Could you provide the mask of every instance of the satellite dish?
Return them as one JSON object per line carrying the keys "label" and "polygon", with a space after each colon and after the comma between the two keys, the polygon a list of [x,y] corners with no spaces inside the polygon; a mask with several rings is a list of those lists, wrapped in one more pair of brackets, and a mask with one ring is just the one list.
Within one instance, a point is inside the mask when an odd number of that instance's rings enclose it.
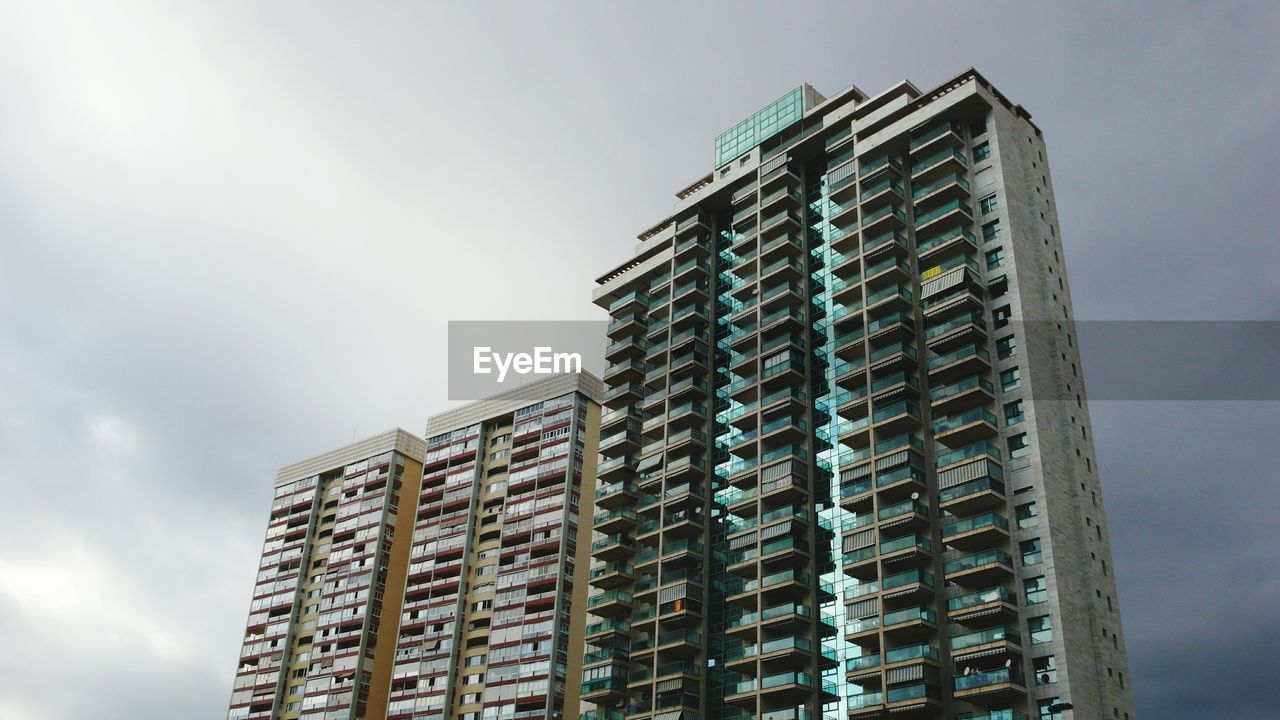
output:
{"label": "satellite dish", "polygon": [[1011,666],[1011,659],[1007,659],[1004,666],[1006,668],[1010,668]]}
{"label": "satellite dish", "polygon": [[910,497],[913,500],[918,500],[920,496],[918,492],[913,492]]}

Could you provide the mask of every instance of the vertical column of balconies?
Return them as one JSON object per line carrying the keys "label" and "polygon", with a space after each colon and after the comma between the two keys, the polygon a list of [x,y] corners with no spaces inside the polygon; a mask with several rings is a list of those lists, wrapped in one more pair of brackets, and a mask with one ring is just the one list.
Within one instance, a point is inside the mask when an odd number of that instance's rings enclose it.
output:
{"label": "vertical column of balconies", "polygon": [[585,628],[586,651],[584,655],[581,699],[596,706],[592,718],[615,720],[626,714],[628,680],[632,666],[630,657],[633,634],[630,616],[634,610],[632,592],[636,577],[632,559],[636,552],[637,500],[638,496],[636,448],[640,439],[645,354],[648,348],[647,329],[650,288],[641,282],[611,303],[605,376],[595,503],[597,511],[593,519],[592,564],[588,576],[591,587],[586,610],[592,617]]}
{"label": "vertical column of balconies", "polygon": [[[441,718],[446,712],[457,639],[463,567],[479,451],[481,425],[473,425],[429,439],[414,529],[388,713],[388,717]],[[485,672],[483,663],[468,672]]]}
{"label": "vertical column of balconies", "polygon": [[951,627],[945,651],[950,661],[952,699],[972,704],[975,712],[1014,712],[1026,707],[1020,634],[1017,630],[1013,564],[1009,551],[1008,499],[1004,489],[1000,450],[991,441],[1000,435],[994,409],[986,288],[977,262],[967,145],[962,125],[945,119],[914,133],[909,149],[913,211],[913,231],[918,261],[924,328],[938,507],[942,514],[939,536],[946,549],[942,567],[948,591],[944,611]]}
{"label": "vertical column of balconies", "polygon": [[[564,709],[563,673],[567,658],[567,629],[561,632],[572,586],[566,575],[562,547],[578,504],[574,489],[580,478],[583,437],[574,431],[580,407],[575,393],[516,410],[511,459],[501,520],[492,529],[498,561],[492,630],[487,639],[487,671],[482,714],[501,720],[520,720],[551,717]],[[575,541],[568,544],[571,556]],[[482,527],[480,541],[486,538]]]}
{"label": "vertical column of balconies", "polygon": [[[228,719],[271,718],[278,698],[283,699],[280,712],[290,700],[286,693],[290,646],[295,640],[294,618],[300,616],[299,593],[309,577],[308,546],[317,517],[321,486],[319,475],[293,482],[276,488],[235,680]],[[292,700],[300,701],[300,695]]]}
{"label": "vertical column of balconies", "polygon": [[368,641],[378,633],[381,621],[381,599],[385,590],[395,516],[398,499],[396,468],[404,468],[392,452],[345,467],[342,477],[329,481],[341,484],[335,496],[336,508],[309,662],[308,679],[299,717],[362,716],[369,696],[371,662],[375,648]]}
{"label": "vertical column of balconies", "polygon": [[728,571],[725,666],[733,675],[724,689],[724,701],[736,709],[735,718],[790,717],[819,712],[834,688],[823,680],[823,669],[836,666],[834,654],[822,652],[819,613],[831,590],[817,575],[814,554],[818,520],[814,512],[808,386],[809,318],[803,183],[782,154],[762,165],[758,181],[733,196],[733,228],[721,257],[728,267],[721,298],[728,321],[718,333],[727,358],[726,371],[717,378],[718,418],[722,423],[716,446],[725,454],[716,470],[726,483],[716,500],[728,513],[725,523]]}

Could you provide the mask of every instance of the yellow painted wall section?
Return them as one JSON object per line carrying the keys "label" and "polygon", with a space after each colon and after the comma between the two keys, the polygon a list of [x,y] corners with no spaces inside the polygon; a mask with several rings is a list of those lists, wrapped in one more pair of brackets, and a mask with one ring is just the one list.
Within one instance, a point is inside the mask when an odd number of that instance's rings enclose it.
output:
{"label": "yellow painted wall section", "polygon": [[379,629],[373,662],[369,698],[366,708],[366,719],[385,718],[393,672],[399,628],[399,621],[402,609],[417,506],[420,493],[423,471],[421,463],[397,453],[404,463],[404,471],[401,482],[395,532],[389,558]]}

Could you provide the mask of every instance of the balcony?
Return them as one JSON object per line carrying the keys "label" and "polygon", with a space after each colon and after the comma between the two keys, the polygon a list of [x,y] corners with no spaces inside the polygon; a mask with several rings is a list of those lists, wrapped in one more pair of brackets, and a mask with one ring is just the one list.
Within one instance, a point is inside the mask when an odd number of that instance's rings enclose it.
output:
{"label": "balcony", "polygon": [[593,542],[591,546],[591,553],[593,557],[606,561],[623,559],[631,556],[635,550],[635,540],[626,534],[618,533]]}
{"label": "balcony", "polygon": [[946,121],[940,124],[922,132],[910,141],[910,154],[915,155],[923,155],[934,152],[943,147],[963,148],[964,144],[960,122]]}
{"label": "balcony", "polygon": [[944,524],[941,532],[944,542],[949,546],[961,549],[970,549],[989,546],[995,543],[1009,540],[1009,526],[1006,518],[994,512],[986,512],[971,517],[961,518]]}
{"label": "balcony", "polygon": [[604,405],[612,409],[620,408],[638,402],[646,393],[641,383],[632,382],[620,386],[612,387],[606,391],[602,399]]}
{"label": "balcony", "polygon": [[887,287],[868,296],[864,304],[869,315],[876,313],[883,313],[887,311],[901,311],[909,309],[912,305],[913,294],[909,286],[898,284]]}
{"label": "balcony", "polygon": [[920,159],[913,159],[911,167],[911,177],[914,184],[927,184],[937,177],[950,173],[967,173],[967,159],[963,154],[954,148],[945,148],[937,152]]}
{"label": "balcony", "polygon": [[937,665],[941,659],[937,648],[931,645],[921,643],[900,647],[884,651],[884,667],[902,666],[922,662]]}
{"label": "balcony", "polygon": [[891,204],[865,214],[862,219],[861,230],[864,234],[874,235],[889,231],[894,231],[904,229],[907,221],[905,212],[901,206]]}
{"label": "balcony", "polygon": [[612,508],[635,503],[639,491],[637,486],[632,482],[617,482],[615,483],[605,483],[596,489],[596,505],[603,508]]}
{"label": "balcony", "polygon": [[927,263],[939,261],[949,257],[976,252],[978,247],[976,237],[969,231],[962,227],[954,227],[927,238],[918,238],[917,245],[917,251],[921,265],[927,268]]}
{"label": "balcony", "polygon": [[984,348],[976,344],[966,346],[942,355],[931,357],[928,362],[928,371],[931,382],[944,383],[975,373],[989,371],[991,366],[989,352]]}
{"label": "balcony", "polygon": [[987,508],[1004,507],[1007,501],[1004,482],[988,475],[954,485],[943,487],[939,492],[939,508],[956,515],[964,515]]}
{"label": "balcony", "polygon": [[845,663],[845,671],[847,680],[852,683],[863,684],[870,682],[878,683],[880,679],[881,657],[879,653],[870,653],[856,657],[848,658]]}
{"label": "balcony", "polygon": [[860,161],[858,176],[860,181],[869,178],[883,171],[888,171],[896,173],[901,173],[901,164],[897,159],[888,155],[884,155],[877,158],[871,159],[864,159]]}
{"label": "balcony", "polygon": [[610,459],[597,465],[597,478],[603,482],[609,482],[634,475],[637,467],[637,461],[629,455]]}
{"label": "balcony", "polygon": [[607,534],[617,533],[634,528],[639,520],[634,510],[628,507],[620,507],[613,509],[605,510],[596,514],[593,519],[593,530]]}
{"label": "balcony", "polygon": [[954,698],[979,703],[1007,701],[1025,696],[1025,682],[1020,669],[1013,667],[981,671],[954,676]]}
{"label": "balcony", "polygon": [[938,414],[953,413],[994,401],[994,389],[990,381],[977,373],[942,386],[934,387],[930,392],[931,408]]}
{"label": "balcony", "polygon": [[611,590],[603,593],[588,596],[587,610],[592,614],[602,617],[612,617],[624,614],[631,610],[632,600],[632,594],[619,590]]}
{"label": "balcony", "polygon": [[879,262],[890,254],[904,256],[909,252],[907,239],[898,231],[891,230],[871,236],[864,235],[863,246],[863,261],[868,265]]}
{"label": "balcony", "polygon": [[1013,561],[1008,552],[998,549],[989,549],[964,555],[948,560],[945,565],[946,580],[965,587],[984,587],[1000,582],[1014,575]]}
{"label": "balcony", "polygon": [[951,448],[963,447],[977,441],[993,437],[998,434],[997,421],[993,414],[982,408],[975,408],[962,413],[942,418],[935,422],[933,430],[935,440]]}
{"label": "balcony", "polygon": [[886,570],[891,567],[897,568],[914,565],[919,566],[932,563],[933,551],[932,541],[926,536],[918,533],[911,533],[902,536],[882,541],[879,547],[881,563],[885,566]]}
{"label": "balcony", "polygon": [[610,666],[610,675],[583,682],[581,686],[581,697],[584,701],[602,705],[616,705],[626,697],[627,672],[624,665],[618,665]]}
{"label": "balcony", "polygon": [[935,462],[937,469],[941,471],[954,465],[976,458],[985,458],[999,465],[1001,458],[1001,450],[989,442],[978,442],[959,449],[935,454]]}
{"label": "balcony", "polygon": [[589,572],[589,584],[594,587],[605,589],[617,588],[631,583],[633,579],[632,568],[630,564],[624,561],[615,561],[593,568]]}
{"label": "balcony", "polygon": [[927,184],[917,184],[913,186],[912,201],[917,204],[924,207],[937,203],[955,199],[967,199],[969,195],[969,184],[964,174],[960,173],[950,173]]}
{"label": "balcony", "polygon": [[615,319],[610,322],[607,328],[607,336],[612,340],[617,340],[640,331],[645,328],[645,324],[642,314],[634,311]]}
{"label": "balcony", "polygon": [[917,606],[894,611],[884,614],[882,621],[882,629],[887,641],[891,637],[898,641],[907,638],[917,639],[930,636],[937,630],[936,613],[931,608]]}
{"label": "balcony", "polygon": [[910,499],[905,501],[882,507],[878,511],[877,516],[882,525],[890,525],[896,528],[915,527],[923,527],[929,523],[929,507],[919,500]]}
{"label": "balcony", "polygon": [[966,226],[972,223],[972,215],[967,199],[954,199],[941,205],[934,209],[926,210],[920,207],[916,207],[915,229],[918,236],[930,235],[945,227]]}
{"label": "balcony", "polygon": [[911,401],[900,401],[886,407],[874,410],[872,417],[873,426],[876,433],[890,434],[902,432],[912,428],[919,427],[921,423],[920,410],[917,404]]}
{"label": "balcony", "polygon": [[608,618],[600,621],[587,624],[585,631],[585,637],[588,642],[599,644],[624,641],[631,636],[631,622],[624,618]]}
{"label": "balcony", "polygon": [[993,616],[1002,616],[1016,620],[1018,600],[1015,593],[1003,586],[995,586],[948,598],[947,615],[954,622],[965,624],[972,622],[989,623]]}
{"label": "balcony", "polygon": [[960,661],[964,658],[981,655],[986,656],[996,653],[1017,654],[1021,652],[1021,636],[1016,629],[1006,626],[1000,626],[952,636],[949,643],[953,660]]}

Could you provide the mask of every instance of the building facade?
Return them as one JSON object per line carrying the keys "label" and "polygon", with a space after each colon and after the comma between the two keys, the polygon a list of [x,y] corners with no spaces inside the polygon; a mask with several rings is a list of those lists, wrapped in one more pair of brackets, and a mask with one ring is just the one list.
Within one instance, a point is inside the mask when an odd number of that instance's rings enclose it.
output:
{"label": "building facade", "polygon": [[551,377],[430,418],[421,492],[417,503],[407,579],[386,717],[422,720],[553,720],[577,718],[581,653],[572,651],[574,642],[581,648],[589,548],[590,498],[594,490],[595,463],[583,463],[597,452],[600,380],[586,374]]}
{"label": "building facade", "polygon": [[1045,144],[1031,117],[972,69],[925,93],[906,81],[871,98],[852,87],[828,99],[803,85],[717,138],[715,170],[678,193],[674,213],[641,235],[632,258],[600,278],[593,301],[610,311],[595,522],[582,697],[593,720],[878,718],[1134,718],[1118,604]]}
{"label": "building facade", "polygon": [[591,498],[594,492],[601,383],[596,377],[580,374],[551,377],[429,418],[427,442],[399,430],[281,469],[228,718],[353,720],[383,718],[423,720],[574,720],[578,715],[588,565]]}
{"label": "building facade", "polygon": [[229,719],[355,718],[378,717],[385,713],[389,672],[395,652],[395,621],[401,609],[415,496],[422,476],[423,441],[402,430],[395,430],[280,469],[228,714]]}

